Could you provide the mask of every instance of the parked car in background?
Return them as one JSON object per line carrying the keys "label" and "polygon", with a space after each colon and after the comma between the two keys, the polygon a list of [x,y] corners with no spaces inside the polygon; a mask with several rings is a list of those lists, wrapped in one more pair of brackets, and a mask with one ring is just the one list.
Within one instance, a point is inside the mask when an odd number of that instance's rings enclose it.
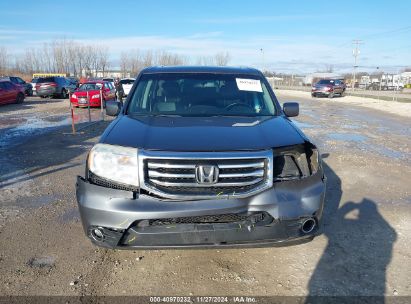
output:
{"label": "parked car in background", "polygon": [[77,89],[79,86],[79,79],[75,77],[67,77],[67,78]]}
{"label": "parked car in background", "polygon": [[0,104],[17,103],[22,103],[24,100],[25,96],[24,87],[20,85],[15,84],[12,82],[6,79],[0,79]]}
{"label": "parked car in background", "polygon": [[2,79],[8,80],[13,83],[24,87],[24,94],[28,96],[32,96],[33,95],[32,84],[30,83],[28,83],[21,78],[16,76],[5,76],[7,77],[2,77]]}
{"label": "parked car in background", "polygon": [[104,81],[91,81],[83,84],[77,89],[74,92],[71,96],[70,99],[71,104],[76,107],[88,107],[88,100],[90,100],[90,107],[101,107],[101,102],[100,89],[102,93],[103,105],[104,106],[105,101],[115,99],[115,91],[114,86],[112,86],[110,82]]}
{"label": "parked car in background", "polygon": [[120,84],[122,85],[124,93],[124,97],[128,95],[132,87],[135,80],[135,78],[124,78],[120,80]]}
{"label": "parked car in background", "polygon": [[337,79],[323,79],[319,81],[312,87],[311,94],[311,96],[314,97],[327,96],[325,97],[333,98],[335,95],[344,96],[346,88],[346,87],[345,83],[341,80]]}
{"label": "parked car in background", "polygon": [[59,97],[64,99],[68,97],[69,91],[73,91],[77,88],[75,84],[65,77],[47,77],[43,78],[39,78],[36,84],[36,94],[39,96],[44,98],[48,96],[55,97]]}
{"label": "parked car in background", "polygon": [[113,78],[104,78],[101,80],[109,82],[114,86],[115,79]]}

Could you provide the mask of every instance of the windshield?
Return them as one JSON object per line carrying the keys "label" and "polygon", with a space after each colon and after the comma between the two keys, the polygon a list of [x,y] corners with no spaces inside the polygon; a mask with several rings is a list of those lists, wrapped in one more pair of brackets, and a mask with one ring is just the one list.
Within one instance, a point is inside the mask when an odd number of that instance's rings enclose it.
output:
{"label": "windshield", "polygon": [[119,81],[121,82],[119,83],[124,84],[133,84],[135,80],[133,79],[123,79]]}
{"label": "windshield", "polygon": [[51,82],[55,82],[55,78],[53,77],[46,77],[44,78],[39,78],[37,81],[37,83],[42,83]]}
{"label": "windshield", "polygon": [[86,84],[82,84],[79,88],[80,91],[99,90],[100,90],[101,87],[102,89],[102,84],[98,83],[84,83]]}
{"label": "windshield", "polygon": [[276,110],[275,103],[272,99],[264,82],[262,82],[258,76],[242,75],[220,74],[197,74],[189,73],[185,74],[181,73],[170,74],[146,74],[141,77],[135,90],[133,95],[130,100],[127,113],[137,115],[167,115],[190,116],[267,116],[276,115]]}
{"label": "windshield", "polygon": [[324,80],[320,80],[317,84],[334,84],[334,80],[322,79]]}

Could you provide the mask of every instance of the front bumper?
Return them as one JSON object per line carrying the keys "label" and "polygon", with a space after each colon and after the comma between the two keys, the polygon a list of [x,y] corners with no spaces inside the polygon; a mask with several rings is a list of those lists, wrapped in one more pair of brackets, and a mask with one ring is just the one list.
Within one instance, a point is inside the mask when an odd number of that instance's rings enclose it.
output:
{"label": "front bumper", "polygon": [[57,93],[57,89],[53,87],[49,87],[51,88],[43,88],[45,89],[41,88],[36,90],[36,94],[39,96],[48,96],[55,95]]}
{"label": "front bumper", "polygon": [[[79,176],[77,180],[76,194],[84,230],[87,236],[97,245],[112,248],[128,249],[145,248],[214,247],[262,246],[276,244],[293,244],[311,240],[318,233],[322,215],[325,192],[325,179],[321,171],[315,175],[298,181],[289,181],[277,183],[271,188],[248,198],[228,199],[213,199],[193,201],[180,201],[162,200],[148,195],[107,188],[92,184]],[[224,223],[187,223],[156,225],[147,225],[148,220],[159,219],[182,218],[224,214],[232,214],[251,215],[243,221]],[[303,233],[301,229],[302,222],[308,218],[313,218],[317,224],[315,229],[309,233]],[[256,213],[266,213],[271,220],[256,222],[252,216]],[[97,228],[104,236],[97,238],[94,232]]]}
{"label": "front bumper", "polygon": [[[74,99],[73,97],[70,102],[71,102],[73,106],[78,107],[88,107],[88,105],[87,101],[83,102],[82,102],[80,98]],[[101,102],[100,98],[96,98],[98,99],[91,99],[90,102],[90,107],[101,107]]]}
{"label": "front bumper", "polygon": [[321,96],[319,95],[325,96],[329,96],[332,92],[333,94],[333,91],[317,90],[312,90],[311,93],[312,95]]}

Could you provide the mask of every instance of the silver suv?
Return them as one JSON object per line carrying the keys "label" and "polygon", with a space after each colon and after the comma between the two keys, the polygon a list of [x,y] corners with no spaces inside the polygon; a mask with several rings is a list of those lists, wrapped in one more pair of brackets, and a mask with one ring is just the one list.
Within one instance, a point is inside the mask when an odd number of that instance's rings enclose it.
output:
{"label": "silver suv", "polygon": [[299,114],[298,103],[285,103],[282,109],[261,71],[249,68],[207,67],[154,67],[143,70],[137,78],[124,105],[116,101],[108,101],[106,105],[107,115],[117,116],[88,154],[85,176],[77,178],[77,199],[85,233],[96,245],[120,249],[209,246],[249,246],[279,244],[293,244],[310,240],[318,233],[322,215],[325,191],[325,179],[318,149],[288,118]]}

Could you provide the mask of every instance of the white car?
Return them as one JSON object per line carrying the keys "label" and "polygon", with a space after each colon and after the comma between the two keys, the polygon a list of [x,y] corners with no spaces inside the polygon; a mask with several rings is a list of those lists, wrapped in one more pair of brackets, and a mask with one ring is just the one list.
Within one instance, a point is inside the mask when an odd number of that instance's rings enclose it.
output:
{"label": "white car", "polygon": [[124,94],[124,96],[127,96],[129,93],[132,87],[135,80],[135,78],[124,78],[120,80],[120,82],[123,88]]}

